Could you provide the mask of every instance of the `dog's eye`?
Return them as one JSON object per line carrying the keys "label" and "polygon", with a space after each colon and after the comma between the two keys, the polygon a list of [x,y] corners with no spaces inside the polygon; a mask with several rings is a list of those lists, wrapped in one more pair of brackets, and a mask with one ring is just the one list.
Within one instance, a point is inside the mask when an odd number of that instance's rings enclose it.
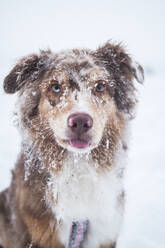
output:
{"label": "dog's eye", "polygon": [[61,88],[59,84],[57,83],[56,83],[52,85],[52,90],[56,93],[60,93],[61,92]]}
{"label": "dog's eye", "polygon": [[96,91],[99,92],[104,92],[106,88],[106,85],[104,83],[100,82],[98,82],[95,87],[96,87]]}

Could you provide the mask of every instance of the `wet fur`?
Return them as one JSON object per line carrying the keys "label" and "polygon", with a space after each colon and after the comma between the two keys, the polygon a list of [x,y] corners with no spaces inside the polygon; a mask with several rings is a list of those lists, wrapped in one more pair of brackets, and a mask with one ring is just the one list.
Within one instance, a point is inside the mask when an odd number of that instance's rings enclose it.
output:
{"label": "wet fur", "polygon": [[[21,151],[14,170],[10,187],[5,191],[0,194],[0,243],[6,248],[23,248],[27,247],[40,248],[64,248],[61,240],[59,227],[60,223],[56,217],[56,200],[49,186],[52,179],[52,175],[58,180],[61,171],[65,168],[64,163],[68,158],[69,153],[65,142],[56,138],[55,133],[48,120],[52,119],[57,121],[57,125],[60,131],[60,123],[73,111],[81,87],[81,83],[77,83],[76,79],[83,82],[86,88],[87,87],[86,81],[90,81],[88,87],[94,88],[95,80],[91,73],[97,74],[97,80],[105,80],[106,86],[107,87],[105,96],[98,96],[95,91],[91,91],[92,97],[87,99],[89,108],[92,114],[96,124],[96,132],[99,124],[99,118],[106,119],[101,138],[92,150],[88,152],[91,162],[90,166],[98,165],[91,169],[99,175],[109,173],[114,168],[115,177],[122,181],[123,173],[123,166],[120,166],[120,161],[116,163],[116,157],[118,153],[125,154],[127,150],[127,143],[125,136],[129,120],[132,118],[137,100],[134,79],[140,82],[143,82],[143,69],[137,63],[135,67],[130,56],[126,52],[121,44],[113,44],[108,41],[105,45],[94,51],[88,50],[80,50],[76,49],[55,54],[50,51],[41,51],[39,55],[33,54],[21,59],[4,80],[4,89],[7,93],[12,94],[18,91],[18,127],[22,136],[22,144]],[[63,86],[69,89],[66,93],[64,101],[67,106],[60,106],[61,97],[57,96],[55,98],[50,90],[51,84],[57,80],[62,80]],[[118,202],[119,212],[124,206],[124,198],[123,187],[116,197]],[[99,244],[100,248],[116,247],[115,242],[109,236],[110,240]],[[74,100],[70,99],[70,94],[76,90]],[[93,102],[91,98],[95,100],[102,98],[101,102]],[[98,115],[99,110],[102,116]],[[140,72],[141,78],[138,75]],[[61,122],[58,123],[61,117]]]}

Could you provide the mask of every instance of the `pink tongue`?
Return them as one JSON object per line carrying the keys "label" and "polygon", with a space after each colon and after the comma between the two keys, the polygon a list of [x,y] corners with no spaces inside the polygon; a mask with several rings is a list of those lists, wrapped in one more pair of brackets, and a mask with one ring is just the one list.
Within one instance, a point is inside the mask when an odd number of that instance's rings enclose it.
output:
{"label": "pink tongue", "polygon": [[88,142],[81,140],[72,140],[69,142],[72,147],[79,148],[84,148],[88,147]]}

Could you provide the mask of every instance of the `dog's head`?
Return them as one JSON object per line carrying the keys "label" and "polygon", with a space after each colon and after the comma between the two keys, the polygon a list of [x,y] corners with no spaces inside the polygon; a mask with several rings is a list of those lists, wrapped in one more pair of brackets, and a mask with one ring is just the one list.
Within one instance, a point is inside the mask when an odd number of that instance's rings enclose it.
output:
{"label": "dog's head", "polygon": [[94,51],[88,50],[73,50],[65,51],[55,54],[49,51],[42,52],[38,55],[33,54],[22,59],[18,63],[4,80],[4,88],[7,93],[12,93],[19,92],[20,117],[21,127],[25,128],[33,141],[40,137],[44,146],[54,143],[60,147],[75,152],[85,152],[94,151],[95,156],[99,155],[99,147],[112,150],[121,136],[124,128],[126,117],[131,116],[136,102],[134,82],[135,78],[140,84],[143,80],[143,70],[140,65],[135,64],[120,44],[115,44],[108,43]]}

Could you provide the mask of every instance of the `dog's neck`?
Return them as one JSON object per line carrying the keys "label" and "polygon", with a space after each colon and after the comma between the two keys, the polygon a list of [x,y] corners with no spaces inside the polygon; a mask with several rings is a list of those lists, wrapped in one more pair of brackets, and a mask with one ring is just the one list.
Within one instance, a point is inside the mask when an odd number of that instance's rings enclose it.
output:
{"label": "dog's neck", "polygon": [[[124,150],[121,145],[116,153],[113,165],[102,168],[92,159],[92,154],[80,154],[68,153],[65,159],[61,170],[57,173],[51,173],[50,179],[47,185],[45,198],[47,204],[56,218],[59,225],[60,238],[65,245],[68,240],[71,226],[73,221],[89,220],[91,226],[94,231],[89,234],[92,240],[96,227],[96,231],[100,232],[99,227],[100,220],[106,227],[111,220],[111,214],[114,210],[114,205],[118,206],[118,201],[120,201],[123,189],[122,183],[123,173],[123,169],[126,161],[124,159],[125,157]],[[105,231],[105,239],[107,239],[109,232]],[[91,247],[92,242],[86,247]],[[116,233],[114,232],[113,236],[115,237]],[[118,223],[118,220],[114,223]],[[96,224],[94,224],[97,219]]]}

